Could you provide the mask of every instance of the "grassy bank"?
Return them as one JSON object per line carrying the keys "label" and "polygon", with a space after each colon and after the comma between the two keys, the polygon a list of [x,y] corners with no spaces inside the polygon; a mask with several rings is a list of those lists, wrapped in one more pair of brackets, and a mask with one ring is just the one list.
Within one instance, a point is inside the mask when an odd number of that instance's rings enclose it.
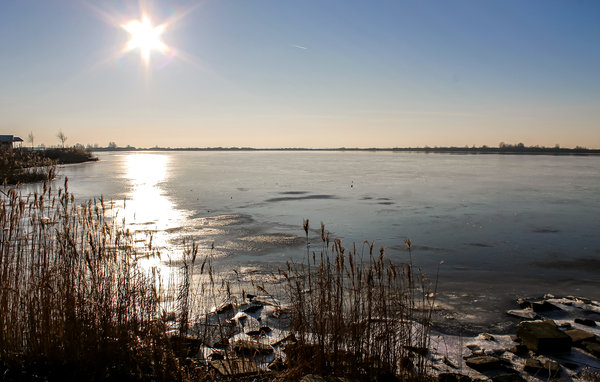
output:
{"label": "grassy bank", "polygon": [[82,148],[71,147],[69,148],[53,148],[47,149],[40,151],[40,155],[45,158],[49,159],[56,162],[58,164],[68,164],[81,163],[91,161],[96,161],[99,159],[93,156],[92,152]]}
{"label": "grassy bank", "polygon": [[53,179],[56,173],[56,165],[78,163],[97,160],[90,151],[78,148],[53,148],[49,149],[36,151],[24,149],[6,149],[0,150],[0,182],[4,184],[30,183],[32,182],[47,181]]}
{"label": "grassy bank", "polygon": [[[111,213],[102,200],[77,205],[65,182],[64,188],[57,191],[45,185],[42,193],[24,196],[11,189],[0,200],[0,371],[6,380],[59,380],[68,379],[103,380],[239,380],[242,376],[267,380],[296,380],[305,374],[334,375],[366,380],[380,379],[384,376],[404,380],[422,380],[426,378],[425,355],[428,343],[430,309],[422,309],[431,304],[423,277],[415,273],[410,265],[398,266],[386,260],[383,251],[374,251],[372,245],[346,250],[339,240],[331,240],[322,226],[322,249],[312,253],[307,246],[306,264],[290,264],[281,273],[280,283],[271,285],[250,285],[254,290],[264,294],[272,287],[288,297],[288,304],[275,310],[286,334],[285,340],[271,346],[257,341],[232,339],[240,329],[236,324],[235,309],[255,310],[267,307],[248,294],[246,285],[234,285],[214,274],[209,253],[203,255],[195,244],[190,244],[174,275],[165,282],[156,268],[144,267],[141,263],[149,254],[147,250],[141,255],[130,232],[124,226],[114,223]],[[278,345],[286,356],[274,370],[260,367],[259,353],[271,353]],[[216,371],[215,363],[241,365],[251,371],[227,376]],[[201,348],[214,350],[211,356],[202,355]],[[272,330],[261,326],[263,332]],[[308,240],[308,221],[305,226]]]}
{"label": "grassy bank", "polygon": [[55,161],[42,155],[42,152],[36,151],[4,149],[0,151],[0,181],[4,184],[31,183],[30,182],[46,181],[54,178],[55,172]]}

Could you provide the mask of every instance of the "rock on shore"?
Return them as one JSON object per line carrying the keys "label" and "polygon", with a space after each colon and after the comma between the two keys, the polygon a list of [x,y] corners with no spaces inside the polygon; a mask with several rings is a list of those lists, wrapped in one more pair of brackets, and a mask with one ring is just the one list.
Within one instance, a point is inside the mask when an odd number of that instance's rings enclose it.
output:
{"label": "rock on shore", "polygon": [[474,337],[464,337],[450,335],[434,334],[431,339],[431,355],[434,373],[438,375],[438,381],[533,381],[564,380],[588,382],[592,378],[599,378],[600,362],[600,303],[587,299],[570,296],[562,298],[548,297],[539,300],[521,299],[518,303],[522,309],[509,310],[507,314],[523,319],[517,327],[515,335],[497,335],[484,333]]}
{"label": "rock on shore", "polygon": [[[536,381],[563,380],[589,382],[591,378],[600,378],[589,373],[599,373],[600,366],[600,303],[587,299],[574,297],[556,298],[549,296],[541,300],[519,300],[521,321],[513,335],[482,333],[476,336],[466,337],[444,334],[431,334],[429,349],[424,349],[423,354],[429,362],[432,376],[439,381],[491,381],[495,382],[512,381]],[[198,363],[225,378],[239,378],[283,370],[287,368],[286,347],[293,347],[294,335],[285,330],[289,320],[289,309],[272,298],[251,296],[241,303],[227,303],[215,308],[195,330],[203,330],[204,341],[189,355]],[[329,376],[306,375],[301,381],[351,381],[346,379]],[[211,327],[216,329],[211,333],[207,333]],[[506,313],[515,316],[513,310]]]}

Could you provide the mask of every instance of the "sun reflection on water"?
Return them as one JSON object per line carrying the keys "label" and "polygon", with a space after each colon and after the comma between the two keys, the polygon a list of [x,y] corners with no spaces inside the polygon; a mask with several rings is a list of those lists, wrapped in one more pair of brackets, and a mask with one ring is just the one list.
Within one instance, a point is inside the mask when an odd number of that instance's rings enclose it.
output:
{"label": "sun reflection on water", "polygon": [[[168,231],[179,228],[185,223],[186,213],[176,207],[168,195],[164,187],[168,179],[169,155],[144,153],[140,154],[136,153],[128,155],[124,163],[126,178],[129,183],[129,189],[119,215],[133,233],[137,243],[142,243],[149,256],[138,259],[141,265],[148,270],[154,270],[160,273],[161,282],[167,282],[174,276],[173,269],[169,265],[169,260],[175,261],[180,258],[183,250],[181,245],[173,242],[177,239]],[[157,250],[161,255],[160,259],[151,249]]]}
{"label": "sun reflection on water", "polygon": [[173,203],[166,194],[163,186],[167,179],[167,168],[169,157],[165,155],[149,154],[130,154],[126,162],[126,176],[130,183],[130,190],[127,195],[124,212],[126,220],[131,224],[135,225],[138,230],[145,226],[146,230],[161,231],[180,226],[184,217],[182,211],[176,209]]}

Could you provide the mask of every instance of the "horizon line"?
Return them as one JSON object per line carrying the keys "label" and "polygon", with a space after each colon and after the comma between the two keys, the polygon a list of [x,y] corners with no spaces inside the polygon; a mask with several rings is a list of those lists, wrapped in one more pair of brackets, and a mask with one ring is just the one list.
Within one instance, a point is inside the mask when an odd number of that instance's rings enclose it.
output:
{"label": "horizon line", "polygon": [[357,147],[322,147],[318,148],[300,147],[278,147],[268,148],[237,146],[223,147],[225,146],[199,147],[137,147],[129,145],[127,146],[105,147],[86,147],[91,151],[151,151],[155,150],[162,151],[392,151],[447,152],[468,152],[491,153],[550,153],[554,154],[565,153],[587,153],[591,154],[600,153],[600,149],[594,148],[588,148],[577,146],[575,148],[534,146],[526,146],[508,145],[504,147],[474,146],[470,147],[446,146],[438,146],[432,147],[428,146],[406,147],[369,147],[365,148]]}

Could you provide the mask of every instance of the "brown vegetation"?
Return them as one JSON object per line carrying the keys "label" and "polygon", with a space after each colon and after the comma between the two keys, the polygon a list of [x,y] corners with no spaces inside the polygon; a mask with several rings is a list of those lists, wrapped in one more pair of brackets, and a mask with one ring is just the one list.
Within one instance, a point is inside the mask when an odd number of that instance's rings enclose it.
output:
{"label": "brown vegetation", "polygon": [[53,178],[55,173],[55,163],[52,159],[44,157],[39,152],[23,150],[4,149],[0,151],[0,183],[6,184],[29,183],[27,182],[45,181]]}
{"label": "brown vegetation", "polygon": [[24,149],[6,149],[0,150],[0,183],[5,184],[13,184],[46,181],[53,179],[56,173],[56,164],[63,164],[80,163],[97,160],[90,151],[81,148],[72,147],[68,148],[55,148],[37,151]]}
{"label": "brown vegetation", "polygon": [[41,375],[44,379],[79,378],[102,380],[108,379],[139,380],[150,378],[170,380],[178,376],[179,368],[169,348],[164,325],[159,316],[158,301],[152,278],[137,267],[130,235],[126,231],[113,227],[106,218],[103,202],[76,206],[72,195],[68,193],[65,181],[65,191],[59,191],[57,198],[46,185],[42,194],[34,194],[22,199],[12,188],[0,204],[0,346],[1,371],[9,381]]}
{"label": "brown vegetation", "polygon": [[[123,226],[114,223],[103,200],[77,205],[65,182],[64,189],[55,192],[46,183],[42,193],[21,196],[12,188],[0,198],[0,372],[6,380],[34,379],[39,380],[77,379],[94,380],[190,380],[218,378],[214,365],[199,355],[199,348],[222,346],[223,362],[230,365],[234,362],[263,379],[295,380],[308,373],[351,377],[363,380],[387,375],[406,380],[419,380],[425,377],[432,299],[423,277],[409,265],[396,265],[386,259],[382,250],[376,254],[371,243],[362,251],[345,249],[339,240],[330,241],[322,226],[322,249],[318,255],[307,248],[308,264],[291,264],[281,272],[286,282],[272,286],[288,296],[290,302],[288,336],[285,352],[287,359],[276,373],[254,365],[256,353],[273,350],[242,342],[229,343],[237,327],[231,318],[236,307],[249,307],[250,298],[241,282],[236,285],[218,277],[213,270],[210,254],[200,255],[196,244],[189,245],[180,264],[179,272],[165,283],[157,272],[140,266],[141,255],[130,232]],[[253,285],[254,289],[266,294],[269,286]],[[308,221],[305,226],[308,239]]]}
{"label": "brown vegetation", "polygon": [[66,164],[81,163],[89,161],[95,161],[98,159],[92,155],[91,151],[82,148],[72,147],[66,148],[52,148],[43,150],[40,154],[44,157],[52,160],[59,164]]}
{"label": "brown vegetation", "polygon": [[[418,380],[426,376],[426,356],[429,345],[429,333],[434,297],[421,273],[414,270],[411,264],[398,265],[385,258],[383,247],[375,254],[373,243],[364,242],[360,251],[355,247],[347,250],[337,238],[330,243],[329,235],[321,223],[321,235],[322,247],[320,253],[310,252],[307,244],[308,265],[289,264],[286,270],[282,272],[288,283],[289,298],[292,303],[291,329],[297,340],[288,354],[291,375],[300,376],[310,373],[356,378],[379,378],[383,375],[399,376],[404,380]],[[308,220],[303,224],[308,238]],[[406,242],[410,251],[410,241]]]}

